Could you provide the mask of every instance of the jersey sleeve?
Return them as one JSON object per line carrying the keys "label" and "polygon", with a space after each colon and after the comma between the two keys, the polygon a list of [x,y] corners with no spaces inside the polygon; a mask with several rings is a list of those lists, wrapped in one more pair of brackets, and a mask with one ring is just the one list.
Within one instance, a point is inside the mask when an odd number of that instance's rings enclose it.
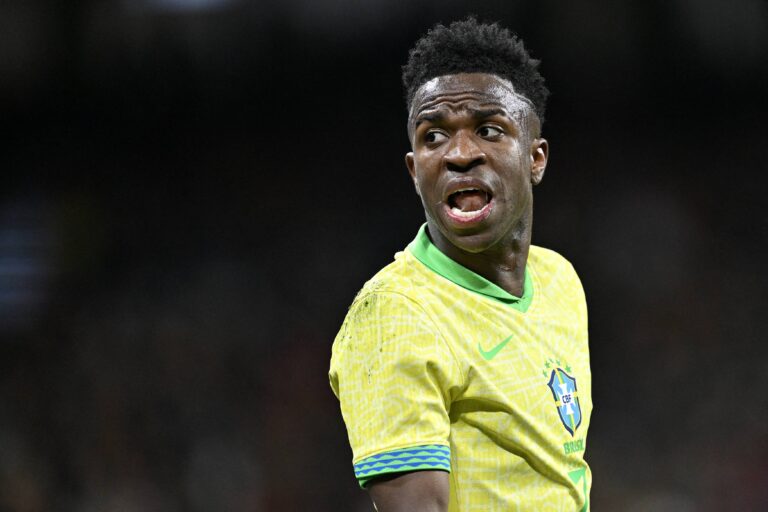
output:
{"label": "jersey sleeve", "polygon": [[450,422],[448,413],[452,395],[461,380],[457,363],[431,319],[417,303],[405,296],[394,292],[376,292],[358,298],[352,306],[334,343],[330,374],[331,387],[338,398],[353,454],[354,472],[361,486],[365,486],[372,478],[383,474],[425,470],[442,470],[450,472],[450,451],[449,444]]}

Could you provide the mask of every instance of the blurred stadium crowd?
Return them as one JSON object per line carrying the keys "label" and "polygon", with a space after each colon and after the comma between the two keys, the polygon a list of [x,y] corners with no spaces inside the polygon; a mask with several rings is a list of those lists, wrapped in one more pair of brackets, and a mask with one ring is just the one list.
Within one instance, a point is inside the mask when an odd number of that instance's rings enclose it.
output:
{"label": "blurred stadium crowd", "polygon": [[547,177],[536,192],[534,243],[563,252],[580,273],[589,301],[595,410],[586,454],[594,472],[593,510],[673,511],[768,510],[768,364],[765,257],[768,233],[762,174],[768,170],[766,108],[761,100],[768,72],[768,4],[760,0],[643,2],[485,2],[482,7],[458,0],[413,2],[374,0],[354,8],[342,0],[269,3],[228,0],[144,0],[59,2],[27,0],[0,3],[0,113],[6,127],[0,166],[0,511],[360,511],[372,509],[355,484],[346,434],[326,376],[332,339],[357,288],[413,238],[423,216],[401,160],[408,147],[398,71],[410,46],[432,24],[474,14],[502,22],[520,34],[538,58],[553,93],[544,130],[553,150]]}

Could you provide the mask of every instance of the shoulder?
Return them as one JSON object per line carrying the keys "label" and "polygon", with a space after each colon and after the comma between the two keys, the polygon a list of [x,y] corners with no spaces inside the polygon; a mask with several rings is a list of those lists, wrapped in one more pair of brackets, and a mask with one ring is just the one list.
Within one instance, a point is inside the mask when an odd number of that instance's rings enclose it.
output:
{"label": "shoulder", "polygon": [[377,343],[391,335],[388,331],[399,332],[406,329],[410,334],[423,334],[427,331],[434,332],[429,315],[421,305],[419,271],[413,264],[411,255],[404,251],[396,254],[394,261],[382,269],[366,282],[354,298],[334,343],[334,350],[345,344],[344,340],[353,337],[357,339],[357,343]]}
{"label": "shoulder", "polygon": [[540,285],[546,287],[564,287],[573,292],[583,295],[583,288],[578,275],[572,264],[563,256],[556,251],[538,246],[531,245],[529,252],[528,263]]}
{"label": "shoulder", "polygon": [[531,244],[529,252],[529,261],[533,261],[539,264],[559,268],[567,268],[573,271],[573,267],[569,261],[562,255],[554,250]]}
{"label": "shoulder", "polygon": [[539,272],[558,273],[566,273],[578,279],[577,274],[572,264],[563,256],[554,250],[538,246],[530,245],[528,262]]}
{"label": "shoulder", "polygon": [[432,360],[438,359],[453,360],[452,356],[446,358],[446,346],[442,331],[434,316],[434,311],[429,306],[430,288],[425,268],[408,250],[395,254],[395,261],[385,267],[365,283],[354,299],[334,340],[332,350],[332,367],[337,368],[358,360],[357,356],[368,357],[372,354],[383,354],[394,360],[402,358]]}
{"label": "shoulder", "polygon": [[393,314],[428,315],[422,305],[429,300],[425,299],[428,292],[428,278],[425,274],[425,268],[407,249],[396,254],[393,262],[384,267],[363,285],[353,300],[346,318],[345,324],[361,316],[369,318],[373,315],[382,316]]}
{"label": "shoulder", "polygon": [[[424,369],[429,368],[441,375],[452,374],[457,363],[447,348],[442,333],[430,314],[422,305],[413,289],[413,284],[401,278],[393,279],[386,269],[365,284],[352,303],[332,345],[330,372],[331,387],[339,398],[344,392],[346,379],[346,389],[359,388],[355,383],[372,380],[375,375],[380,375],[376,382],[402,382],[426,379]],[[360,374],[361,369],[367,369],[368,375]]]}
{"label": "shoulder", "polygon": [[420,282],[420,269],[417,261],[407,249],[395,254],[394,260],[379,271],[364,284],[353,301],[353,305],[359,301],[362,296],[377,293],[385,293],[394,294],[413,299],[417,298]]}

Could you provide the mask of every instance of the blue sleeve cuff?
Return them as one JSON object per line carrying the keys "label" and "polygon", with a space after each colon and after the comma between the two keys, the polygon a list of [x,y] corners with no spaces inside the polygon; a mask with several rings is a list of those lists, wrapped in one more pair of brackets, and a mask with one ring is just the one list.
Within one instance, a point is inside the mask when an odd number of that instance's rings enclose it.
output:
{"label": "blue sleeve cuff", "polygon": [[450,472],[450,447],[441,445],[421,445],[407,448],[387,451],[363,459],[354,465],[355,474],[361,487],[365,486],[372,478],[389,473],[399,473],[424,470],[441,470]]}

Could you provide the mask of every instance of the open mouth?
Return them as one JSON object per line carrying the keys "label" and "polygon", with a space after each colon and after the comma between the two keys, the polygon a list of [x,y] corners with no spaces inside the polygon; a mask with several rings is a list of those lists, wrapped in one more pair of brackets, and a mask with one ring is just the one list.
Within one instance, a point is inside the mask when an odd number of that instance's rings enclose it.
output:
{"label": "open mouth", "polygon": [[480,211],[490,203],[492,197],[487,192],[473,188],[469,188],[456,191],[448,197],[448,205],[454,213],[467,213]]}
{"label": "open mouth", "polygon": [[478,222],[485,219],[490,213],[492,202],[492,195],[486,191],[476,188],[464,188],[454,192],[448,196],[446,203],[448,216],[458,222],[464,224]]}

